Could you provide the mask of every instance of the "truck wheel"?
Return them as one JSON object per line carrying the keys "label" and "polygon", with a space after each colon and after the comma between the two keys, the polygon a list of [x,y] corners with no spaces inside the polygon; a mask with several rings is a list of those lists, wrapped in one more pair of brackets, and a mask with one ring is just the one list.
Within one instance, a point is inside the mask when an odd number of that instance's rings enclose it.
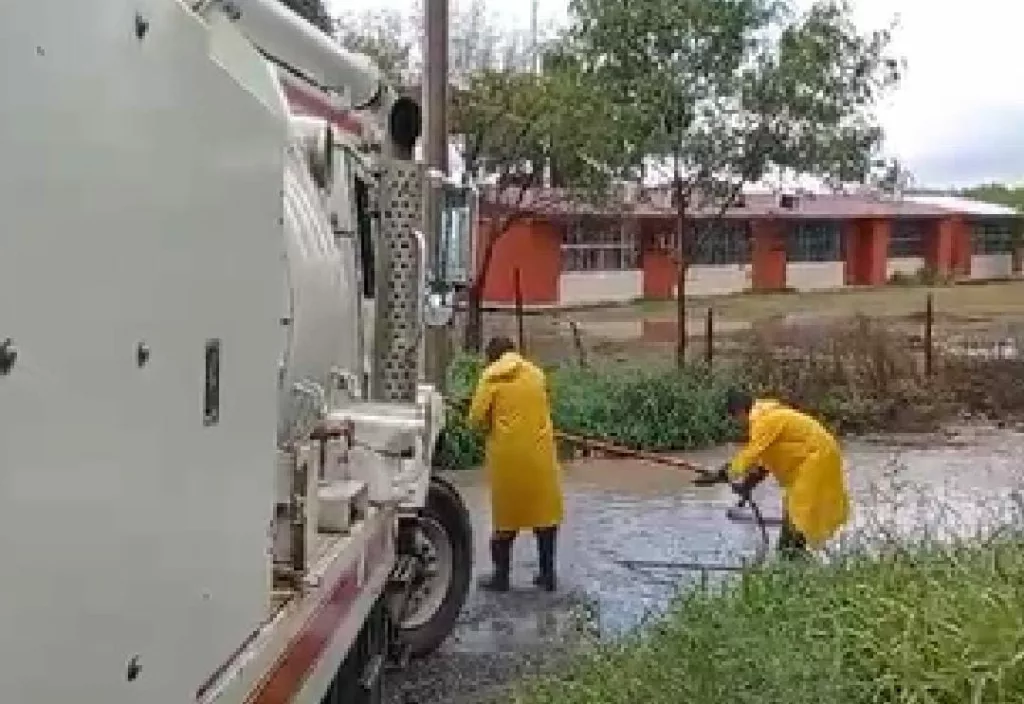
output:
{"label": "truck wheel", "polygon": [[431,476],[425,507],[418,517],[415,539],[420,563],[403,617],[398,624],[398,635],[412,657],[422,657],[435,651],[451,632],[466,600],[471,581],[473,548],[471,519],[462,498],[452,485],[439,477]]}

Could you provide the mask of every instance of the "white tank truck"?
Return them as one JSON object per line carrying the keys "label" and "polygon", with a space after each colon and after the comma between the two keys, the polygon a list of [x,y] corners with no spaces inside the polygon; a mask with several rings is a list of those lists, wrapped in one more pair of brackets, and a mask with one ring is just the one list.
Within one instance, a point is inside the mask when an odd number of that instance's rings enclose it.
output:
{"label": "white tank truck", "polygon": [[[346,52],[274,0],[33,0],[0,3],[0,550],[5,597],[0,606],[0,702],[23,704],[205,704],[360,703],[378,701],[385,671],[437,648],[453,627],[469,588],[472,548],[469,517],[457,491],[433,475],[430,461],[443,419],[441,398],[422,378],[422,326],[446,323],[472,238],[474,195],[428,176],[411,158],[419,130],[419,108],[389,91],[368,58]],[[427,252],[422,201],[428,187],[449,196],[442,252]]]}

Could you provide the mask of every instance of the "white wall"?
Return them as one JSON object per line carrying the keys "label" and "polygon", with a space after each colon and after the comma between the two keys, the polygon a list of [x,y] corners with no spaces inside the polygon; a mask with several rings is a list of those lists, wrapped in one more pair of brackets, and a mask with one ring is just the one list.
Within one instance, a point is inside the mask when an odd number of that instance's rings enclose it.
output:
{"label": "white wall", "polygon": [[792,262],[787,264],[787,287],[800,291],[821,290],[840,288],[845,285],[845,262]]}
{"label": "white wall", "polygon": [[971,269],[970,278],[975,279],[988,279],[1009,277],[1012,273],[1012,254],[1005,254],[973,255],[971,261]]}
{"label": "white wall", "polygon": [[897,273],[902,275],[911,276],[916,276],[925,265],[925,261],[923,257],[897,257],[888,259],[886,278],[890,279]]}
{"label": "white wall", "polygon": [[620,271],[602,271],[562,272],[559,282],[559,303],[563,305],[575,305],[632,301],[642,297],[642,270],[622,270]]}
{"label": "white wall", "polygon": [[749,289],[751,281],[751,266],[746,264],[732,265],[691,265],[687,271],[687,288],[686,295],[691,296],[710,296],[734,294]]}

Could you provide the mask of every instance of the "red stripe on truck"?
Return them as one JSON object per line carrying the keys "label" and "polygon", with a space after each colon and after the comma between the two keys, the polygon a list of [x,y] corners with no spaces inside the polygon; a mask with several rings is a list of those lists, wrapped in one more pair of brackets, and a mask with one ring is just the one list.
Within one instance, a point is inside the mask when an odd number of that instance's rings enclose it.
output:
{"label": "red stripe on truck", "polygon": [[[323,656],[334,636],[350,613],[363,588],[359,583],[358,564],[341,574],[328,595],[315,609],[285,649],[275,664],[245,699],[246,704],[290,704],[297,696],[315,667]],[[378,529],[368,542],[365,558],[367,577],[380,567],[379,561],[387,554],[389,532],[386,525]]]}

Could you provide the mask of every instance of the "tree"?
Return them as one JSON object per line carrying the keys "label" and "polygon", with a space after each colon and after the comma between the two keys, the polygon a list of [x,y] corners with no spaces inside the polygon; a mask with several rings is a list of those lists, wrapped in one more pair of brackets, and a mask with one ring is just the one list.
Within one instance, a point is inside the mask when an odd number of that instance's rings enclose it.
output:
{"label": "tree", "polygon": [[[491,0],[467,0],[450,6],[449,43],[449,79],[456,85],[463,85],[474,73],[484,70],[528,70],[533,66],[532,41],[527,32],[506,26],[493,14]],[[369,55],[376,60],[390,80],[397,85],[416,85],[421,78],[424,43],[424,16],[422,0],[414,0],[408,10],[345,11],[338,16],[336,23],[338,41],[348,49]],[[543,47],[551,38],[551,30],[544,28],[538,39]]]}
{"label": "tree", "polygon": [[687,268],[696,235],[686,222],[692,210],[712,208],[720,217],[732,206],[745,184],[762,180],[768,173],[814,175],[836,184],[865,179],[882,135],[873,111],[880,97],[899,77],[899,64],[888,55],[891,28],[861,35],[852,21],[849,4],[842,0],[819,0],[801,15],[783,0],[572,0],[574,51],[591,76],[603,85],[632,136],[630,161],[639,172],[648,159],[670,167],[676,216],[678,326],[677,363],[685,363],[686,333],[685,293]]}
{"label": "tree", "polygon": [[[463,158],[466,177],[479,184],[488,184],[481,189],[481,210],[485,213],[481,252],[468,293],[465,349],[478,351],[482,343],[481,311],[483,294],[497,243],[517,223],[530,217],[586,207],[602,197],[612,187],[614,170],[606,166],[615,162],[617,125],[610,107],[586,76],[574,70],[571,65],[561,63],[537,74],[508,70],[486,70],[473,74],[453,105],[453,131],[463,136]],[[544,173],[557,164],[561,187],[550,189]]]}
{"label": "tree", "polygon": [[387,9],[360,12],[346,11],[337,18],[335,33],[342,46],[355,52],[365,54],[375,62],[390,83],[397,86],[406,85],[415,80],[420,63],[415,53],[421,43],[414,29],[422,26],[422,16]]}
{"label": "tree", "polygon": [[326,10],[323,0],[281,0],[286,6],[318,28],[329,35],[333,35],[334,29],[334,24],[330,14]]}

